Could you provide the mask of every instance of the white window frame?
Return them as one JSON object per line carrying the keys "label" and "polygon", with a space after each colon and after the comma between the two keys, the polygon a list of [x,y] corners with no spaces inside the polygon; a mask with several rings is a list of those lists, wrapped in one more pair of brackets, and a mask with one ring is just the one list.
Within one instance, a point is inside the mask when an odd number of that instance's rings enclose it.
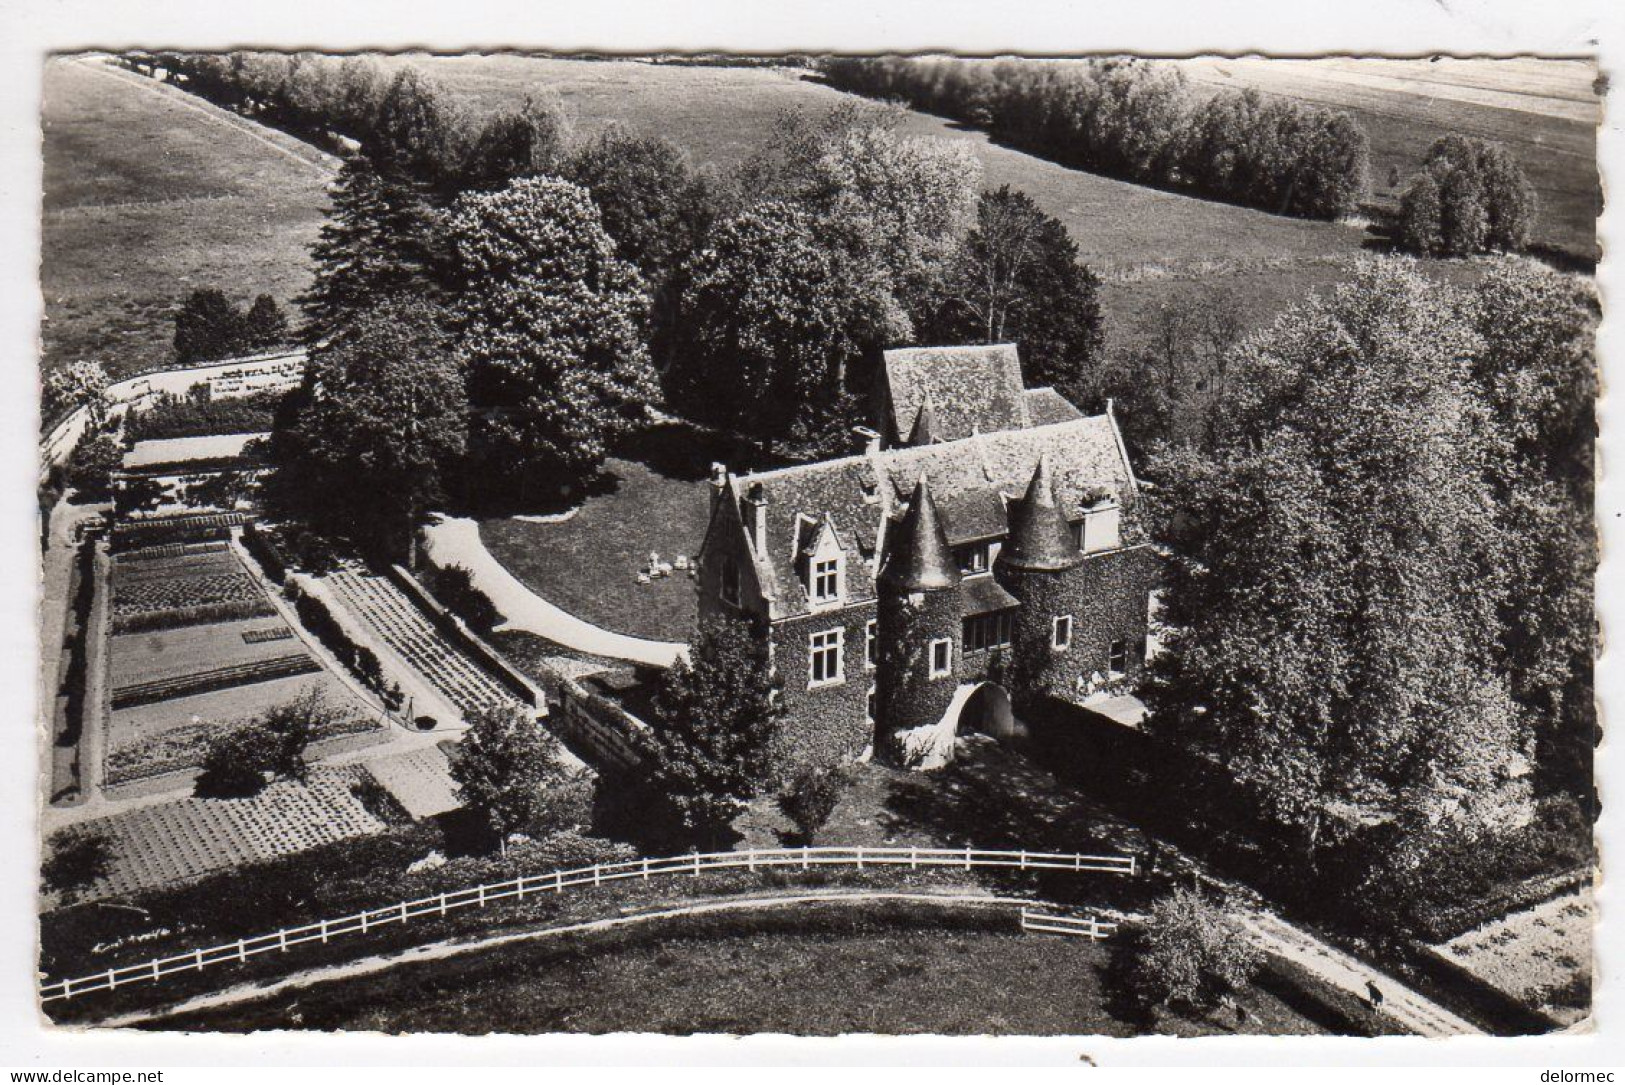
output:
{"label": "white window frame", "polygon": [[[961,575],[965,577],[977,577],[990,574],[992,567],[991,545],[987,540],[977,543],[968,544],[956,550],[955,559],[960,569]],[[965,552],[974,552],[980,555],[979,561],[961,562],[958,555]]]}
{"label": "white window frame", "polygon": [[[952,676],[954,664],[953,655],[953,642],[951,638],[939,638],[929,641],[927,654],[928,672],[929,678],[933,680]],[[938,646],[946,648],[946,661],[944,666],[939,670],[936,660]]]}
{"label": "white window frame", "polygon": [[878,705],[877,701],[878,687],[876,683],[871,683],[866,694],[866,721],[872,725],[876,723]]}
{"label": "white window frame", "polygon": [[[813,560],[809,572],[809,592],[811,601],[818,605],[828,605],[840,603],[842,593],[842,561],[840,555]],[[827,576],[832,589],[827,595],[820,591],[823,580]],[[827,566],[827,573],[820,570]]]}
{"label": "white window frame", "polygon": [[879,653],[878,648],[878,619],[868,619],[865,628],[865,652],[864,661],[866,670],[873,670],[877,667]]}
{"label": "white window frame", "polygon": [[[1125,640],[1111,642],[1108,647],[1108,674],[1113,677],[1123,677],[1127,675],[1130,662],[1129,642]],[[1122,648],[1121,654],[1123,665],[1121,670],[1112,666],[1114,656],[1118,654],[1117,649],[1120,644]]]}
{"label": "white window frame", "polygon": [[[809,634],[808,675],[808,690],[839,685],[845,683],[844,666],[844,629],[838,627]],[[834,673],[821,678],[816,678],[817,661],[822,654],[827,652],[834,649]],[[824,642],[828,637],[833,637],[833,644]]]}
{"label": "white window frame", "polygon": [[740,607],[741,593],[741,578],[739,561],[734,557],[730,555],[724,557],[721,563],[719,593],[725,603],[736,608]]}
{"label": "white window frame", "polygon": [[1065,652],[1071,647],[1074,621],[1072,615],[1061,615],[1055,617],[1052,622],[1052,629],[1051,650],[1057,652]]}

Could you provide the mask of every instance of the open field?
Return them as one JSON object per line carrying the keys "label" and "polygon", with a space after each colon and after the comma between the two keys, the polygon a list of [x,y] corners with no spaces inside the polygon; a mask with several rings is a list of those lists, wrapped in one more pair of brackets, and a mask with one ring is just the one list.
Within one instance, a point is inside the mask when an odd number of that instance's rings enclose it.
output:
{"label": "open field", "polygon": [[[1590,61],[1461,59],[1401,60],[1338,58],[1300,60],[1202,58],[1177,62],[1196,85],[1214,88],[1254,87],[1262,92],[1352,112],[1371,140],[1373,202],[1384,210],[1397,208],[1399,191],[1437,138],[1453,133],[1503,142],[1523,166],[1538,193],[1540,208],[1534,231],[1535,244],[1583,259],[1595,257],[1595,220],[1601,209],[1602,194],[1596,164],[1596,126],[1601,120],[1601,105],[1595,91],[1596,65]],[[1400,189],[1389,187],[1390,170],[1399,171]]]}
{"label": "open field", "polygon": [[1593,968],[1592,945],[1596,915],[1594,895],[1589,889],[1562,895],[1481,926],[1436,948],[1443,956],[1497,988],[1544,1011],[1567,1026],[1583,1018],[1589,1010]]}
{"label": "open field", "polygon": [[[466,1033],[631,1032],[695,1033],[1136,1035],[1146,1027],[1111,997],[1105,979],[1111,951],[1099,944],[1018,933],[1009,915],[929,906],[863,906],[818,904],[793,909],[667,920],[607,934],[575,935],[434,962],[282,994],[256,1004],[158,1021],[163,1029],[246,1031],[265,1028],[356,1029],[393,1033],[427,1031]],[[1257,986],[1241,994],[1250,1018],[1240,1031],[1257,1034],[1323,1034],[1327,1029]],[[1153,1031],[1185,1036],[1232,1034],[1235,1017],[1163,1015]]]}
{"label": "open field", "polygon": [[216,285],[241,301],[264,291],[286,306],[308,282],[306,250],[314,240],[326,209],[325,186],[333,168],[328,158],[296,140],[235,118],[193,96],[93,62],[64,57],[50,60],[44,66],[44,206],[42,242],[43,362],[46,369],[80,359],[100,360],[115,376],[166,362],[171,353],[173,307],[192,288]]}
{"label": "open field", "polygon": [[183,675],[278,657],[301,649],[302,645],[296,638],[260,639],[277,631],[289,631],[279,616],[238,622],[218,623],[123,635],[111,638],[110,685],[116,688],[137,682]]}

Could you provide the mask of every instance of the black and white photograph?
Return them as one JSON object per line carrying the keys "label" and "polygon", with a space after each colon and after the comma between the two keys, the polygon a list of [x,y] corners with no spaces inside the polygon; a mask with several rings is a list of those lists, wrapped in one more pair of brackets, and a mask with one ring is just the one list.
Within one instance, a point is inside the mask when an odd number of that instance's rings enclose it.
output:
{"label": "black and white photograph", "polygon": [[1236,52],[794,49],[576,50],[567,38],[400,49],[380,20],[376,48],[295,38],[191,47],[121,39],[37,56],[39,155],[35,572],[37,677],[32,746],[20,706],[14,750],[34,768],[37,854],[13,874],[36,900],[31,994],[42,1028],[65,1034],[549,1035],[1432,1039],[1593,1036],[1600,859],[1598,541],[1600,129],[1610,80],[1596,52]]}

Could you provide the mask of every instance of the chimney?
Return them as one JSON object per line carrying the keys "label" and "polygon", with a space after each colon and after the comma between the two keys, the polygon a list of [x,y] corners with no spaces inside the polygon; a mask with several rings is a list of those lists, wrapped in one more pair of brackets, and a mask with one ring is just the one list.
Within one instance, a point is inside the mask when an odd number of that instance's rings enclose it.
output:
{"label": "chimney", "polygon": [[862,442],[864,454],[872,456],[880,451],[881,437],[877,431],[867,426],[853,426],[852,431]]}
{"label": "chimney", "polygon": [[1120,506],[1113,498],[1104,497],[1097,500],[1092,507],[1085,509],[1083,514],[1082,549],[1087,554],[1121,547],[1120,520]]}
{"label": "chimney", "polygon": [[743,517],[749,534],[754,552],[759,557],[765,555],[767,547],[767,511],[768,499],[762,486],[758,481],[750,487],[744,499]]}

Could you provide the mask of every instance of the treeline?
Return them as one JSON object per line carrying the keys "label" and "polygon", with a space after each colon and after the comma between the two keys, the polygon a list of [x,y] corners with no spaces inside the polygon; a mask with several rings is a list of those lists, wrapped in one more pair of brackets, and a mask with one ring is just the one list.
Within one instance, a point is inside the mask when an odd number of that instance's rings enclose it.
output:
{"label": "treeline", "polygon": [[360,145],[379,166],[398,168],[418,181],[446,191],[498,187],[515,177],[549,166],[568,138],[563,111],[555,100],[535,97],[475,118],[411,64],[392,69],[375,56],[331,57],[322,54],[240,51],[228,53],[164,53],[123,58],[127,66],[164,77],[216,104],[334,150],[348,150],[345,140]]}
{"label": "treeline", "polygon": [[822,71],[832,86],[868,96],[899,101],[984,128],[997,138],[1063,164],[1107,175],[1305,218],[1332,219],[1354,212],[1367,189],[1369,154],[1367,136],[1349,115],[1245,91],[1223,91],[1206,99],[1192,89],[1178,68],[1134,58],[1057,62],[835,57],[822,61]]}

